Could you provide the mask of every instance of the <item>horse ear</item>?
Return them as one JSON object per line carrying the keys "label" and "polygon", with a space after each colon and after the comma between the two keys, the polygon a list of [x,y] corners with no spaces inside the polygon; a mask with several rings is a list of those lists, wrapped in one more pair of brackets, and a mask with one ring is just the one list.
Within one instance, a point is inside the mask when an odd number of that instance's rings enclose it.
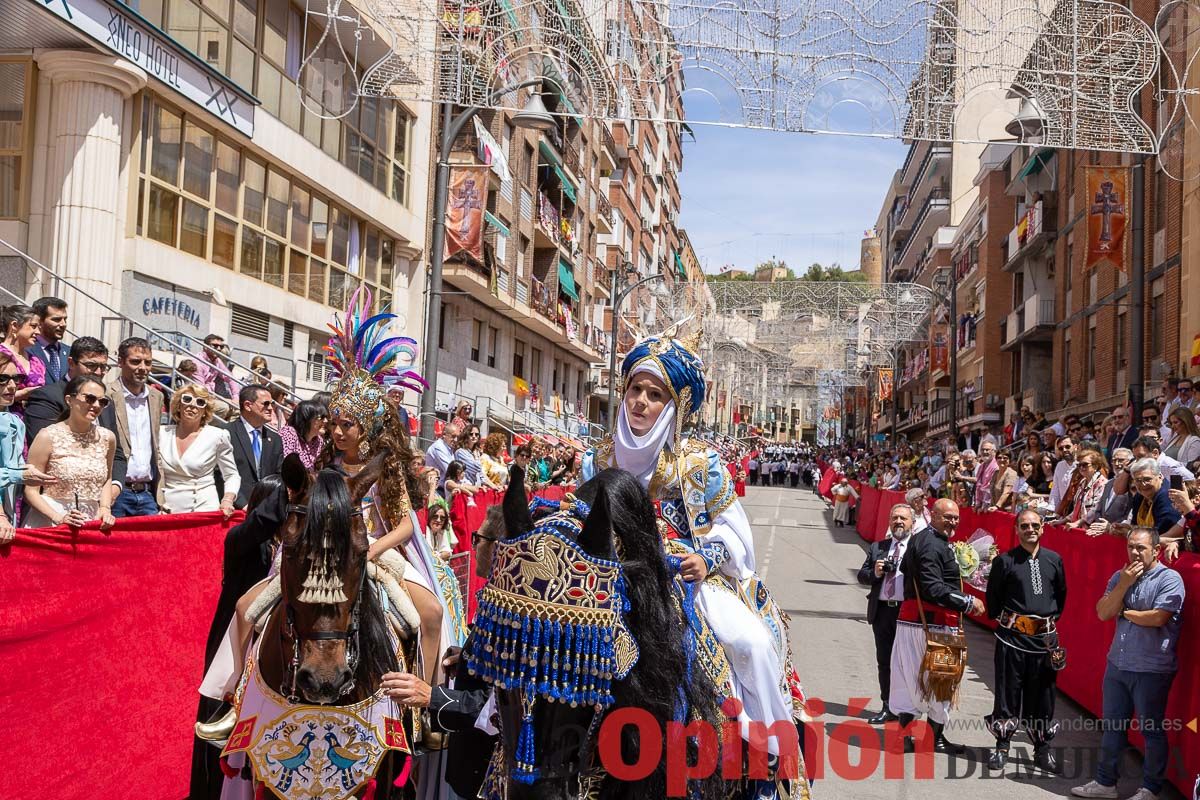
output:
{"label": "horse ear", "polygon": [[524,470],[515,465],[510,472],[510,481],[503,500],[503,507],[506,532],[504,538],[509,539],[517,537],[526,533],[534,527],[533,520],[529,510],[529,501],[525,491]]}
{"label": "horse ear", "polygon": [[384,462],[385,458],[383,454],[378,454],[366,463],[361,471],[352,477],[347,478],[347,486],[353,505],[357,506],[373,485],[377,482],[383,471]]}
{"label": "horse ear", "polygon": [[311,477],[297,453],[292,453],[285,457],[282,463],[280,473],[286,488],[294,492],[300,492],[308,487]]}
{"label": "horse ear", "polygon": [[601,485],[592,506],[578,539],[579,545],[589,554],[598,558],[611,559],[615,556],[613,545],[612,523],[607,492]]}

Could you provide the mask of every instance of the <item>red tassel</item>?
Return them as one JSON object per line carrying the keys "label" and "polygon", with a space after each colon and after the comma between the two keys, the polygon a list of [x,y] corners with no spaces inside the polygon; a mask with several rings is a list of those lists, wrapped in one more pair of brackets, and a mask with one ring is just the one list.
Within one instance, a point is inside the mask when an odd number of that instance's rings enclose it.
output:
{"label": "red tassel", "polygon": [[255,791],[254,800],[265,800],[266,794],[266,788],[264,783],[258,783]]}
{"label": "red tassel", "polygon": [[359,800],[374,800],[376,792],[377,782],[375,778],[371,778],[365,785],[365,789]]}
{"label": "red tassel", "polygon": [[231,766],[228,760],[228,756],[222,756],[219,760],[220,769],[224,776],[231,779],[238,777],[240,770]]}
{"label": "red tassel", "polygon": [[406,785],[411,774],[413,760],[411,756],[410,756],[405,759],[405,763],[400,772],[394,781],[394,787],[401,788]]}

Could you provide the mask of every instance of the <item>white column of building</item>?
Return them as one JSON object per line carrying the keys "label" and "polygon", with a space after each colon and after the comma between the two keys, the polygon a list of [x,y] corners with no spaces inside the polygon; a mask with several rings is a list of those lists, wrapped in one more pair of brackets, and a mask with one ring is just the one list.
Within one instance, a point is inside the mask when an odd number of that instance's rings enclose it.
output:
{"label": "white column of building", "polygon": [[128,99],[146,84],[147,75],[135,65],[114,57],[86,51],[54,50],[37,54],[38,67],[52,85],[45,197],[47,216],[47,266],[79,288],[78,292],[57,280],[47,286],[68,302],[71,329],[78,335],[102,335],[102,318],[113,315],[81,293],[116,308],[116,289],[123,267],[118,261],[119,245],[123,238],[121,198],[128,196],[120,190],[123,157],[122,138]]}

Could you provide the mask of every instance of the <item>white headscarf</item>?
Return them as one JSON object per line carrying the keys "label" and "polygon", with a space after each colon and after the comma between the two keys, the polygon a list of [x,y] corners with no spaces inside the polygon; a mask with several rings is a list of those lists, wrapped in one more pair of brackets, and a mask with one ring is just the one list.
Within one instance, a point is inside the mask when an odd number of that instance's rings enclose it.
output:
{"label": "white headscarf", "polygon": [[[674,430],[676,409],[675,402],[672,398],[666,404],[654,426],[643,436],[636,435],[630,427],[624,402],[620,404],[616,429],[613,439],[615,466],[628,471],[641,481],[644,487],[648,487],[657,466],[660,454],[669,443]],[[627,380],[640,373],[649,373],[665,381],[656,364],[651,361],[638,366],[628,375]]]}

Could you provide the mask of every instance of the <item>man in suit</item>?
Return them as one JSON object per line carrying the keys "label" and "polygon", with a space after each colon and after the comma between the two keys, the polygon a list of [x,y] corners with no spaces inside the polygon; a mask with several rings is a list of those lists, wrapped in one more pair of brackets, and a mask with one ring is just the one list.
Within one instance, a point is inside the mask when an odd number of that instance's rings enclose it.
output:
{"label": "man in suit", "polygon": [[904,599],[904,577],[900,567],[914,523],[913,509],[908,503],[901,503],[893,506],[890,513],[889,537],[871,544],[866,558],[858,573],[858,582],[869,587],[867,619],[873,630],[876,651],[878,678],[882,699],[882,710],[869,719],[870,724],[880,725],[898,718],[889,709],[888,701],[891,681],[891,659],[900,608]]}
{"label": "man in suit", "polygon": [[978,451],[982,438],[980,431],[973,432],[964,427],[957,439],[957,448],[960,452],[966,450]]}
{"label": "man in suit", "polygon": [[242,387],[238,396],[240,415],[229,423],[228,428],[241,480],[241,486],[235,501],[235,507],[240,509],[245,507],[256,484],[261,477],[280,473],[283,456],[283,445],[279,434],[265,425],[271,417],[273,402],[269,391],[260,384]]}
{"label": "man in suit", "polygon": [[121,471],[114,460],[114,480],[121,480],[122,490],[113,507],[114,516],[119,517],[156,515],[162,501],[158,494],[158,450],[159,428],[164,402],[162,392],[147,383],[153,361],[150,344],[145,338],[131,337],[119,343],[118,352],[119,377],[106,385],[111,403],[104,413],[116,431],[121,448],[126,456]]}
{"label": "man in suit", "polygon": [[44,428],[57,422],[66,409],[64,390],[69,380],[79,375],[90,375],[102,381],[109,368],[107,347],[98,339],[86,336],[77,338],[71,345],[67,359],[67,369],[61,380],[44,385],[29,395],[26,401],[25,420],[27,442],[31,444],[38,433]]}
{"label": "man in suit", "polygon": [[45,364],[46,384],[59,382],[65,377],[67,369],[67,348],[62,341],[67,329],[67,302],[51,295],[40,298],[33,303],[33,308],[40,321],[40,331],[35,342],[27,351],[30,358],[35,358]]}
{"label": "man in suit", "polygon": [[1106,444],[1105,453],[1107,457],[1111,459],[1116,450],[1122,448],[1131,448],[1133,443],[1137,438],[1137,428],[1131,424],[1130,411],[1128,407],[1119,407],[1112,412],[1112,417],[1116,421],[1119,431],[1111,435]]}

